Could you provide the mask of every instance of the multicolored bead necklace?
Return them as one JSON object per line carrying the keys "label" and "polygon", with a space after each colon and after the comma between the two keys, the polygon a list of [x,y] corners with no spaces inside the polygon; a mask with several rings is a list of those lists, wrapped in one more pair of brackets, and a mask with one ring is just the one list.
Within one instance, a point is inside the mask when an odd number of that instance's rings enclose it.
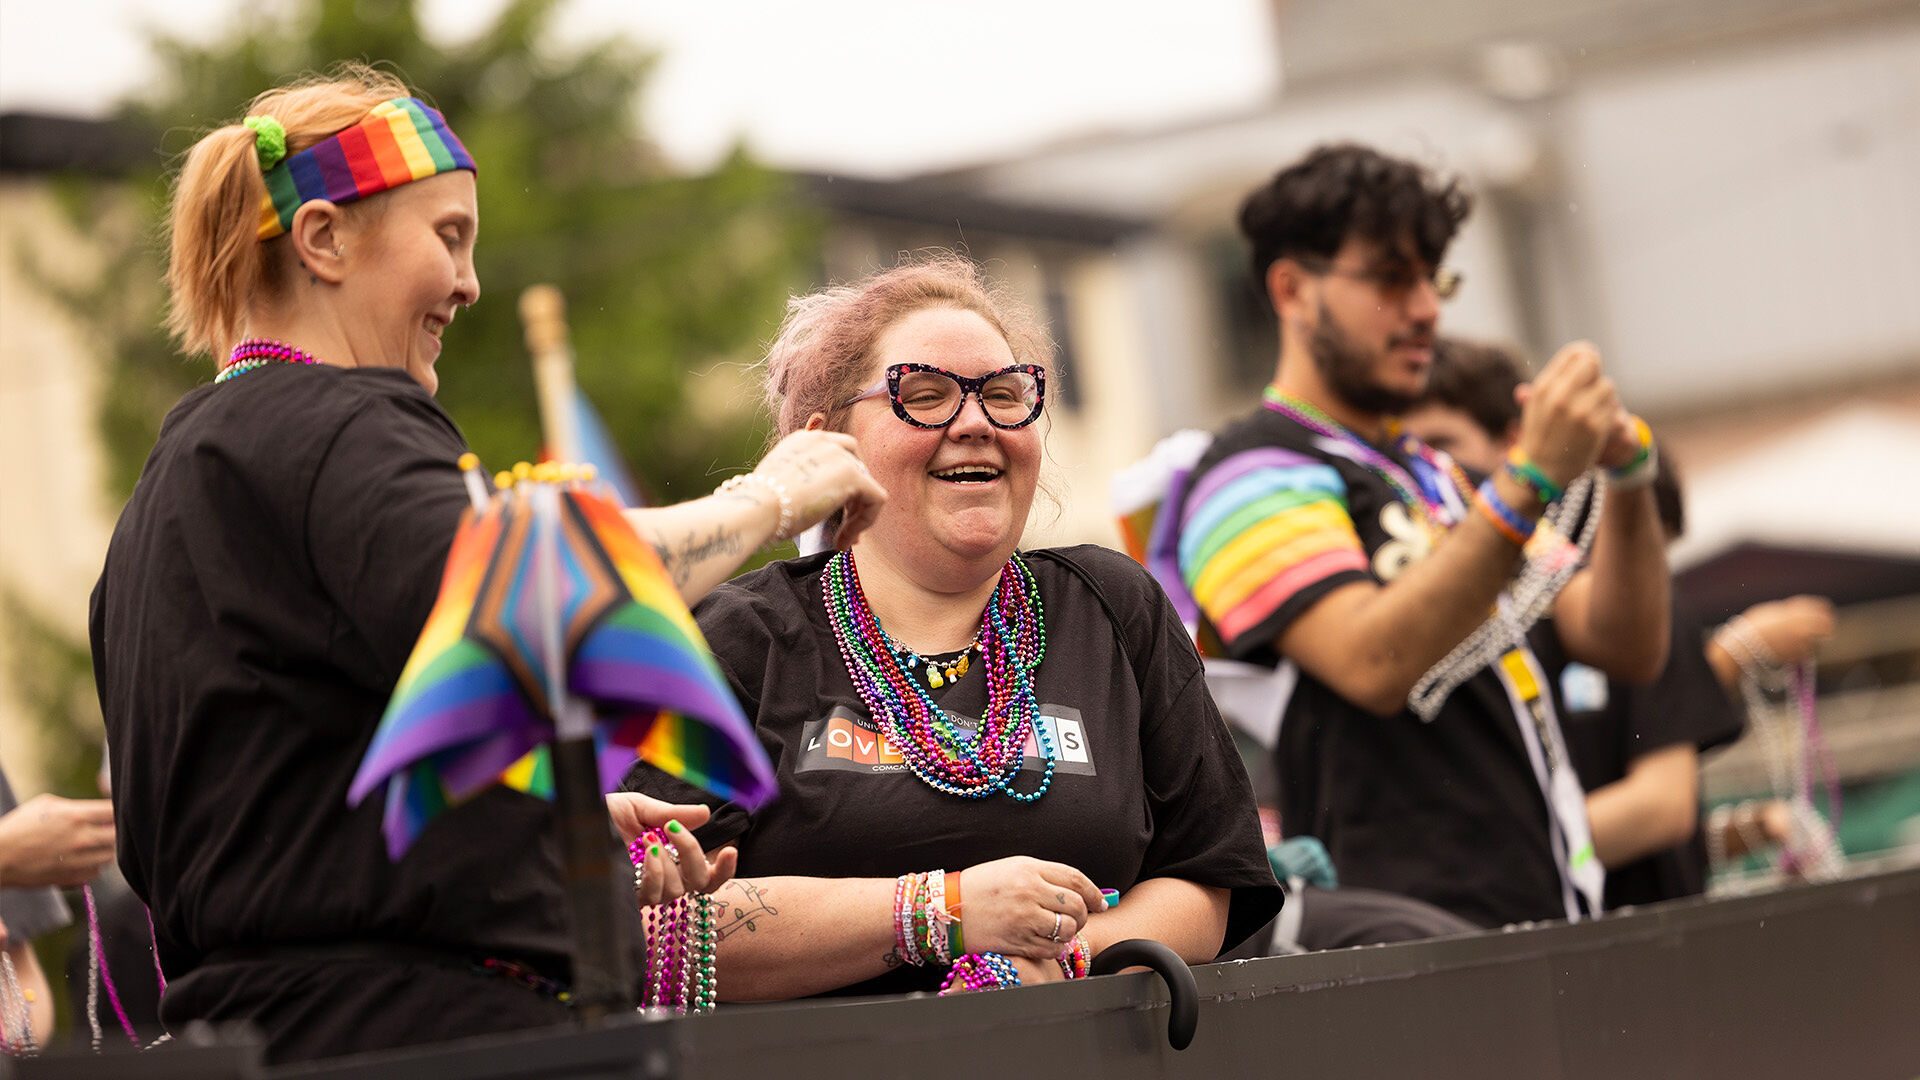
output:
{"label": "multicolored bead necklace", "polygon": [[[1434,540],[1458,522],[1462,514],[1455,509],[1469,506],[1475,487],[1456,463],[1403,432],[1395,422],[1388,428],[1396,448],[1408,457],[1417,476],[1411,476],[1398,463],[1351,430],[1310,403],[1270,384],[1262,394],[1264,407],[1298,423],[1316,433],[1351,447],[1356,458],[1393,488],[1400,501],[1420,516],[1423,527]],[[1452,500],[1441,485],[1448,482],[1452,484]]]}
{"label": "multicolored bead necklace", "polygon": [[[1000,791],[1021,802],[1037,801],[1050,787],[1057,757],[1050,734],[1041,724],[1031,674],[1045,656],[1044,611],[1036,582],[1018,555],[1011,557],[985,610],[978,640],[987,681],[987,703],[978,731],[969,733],[955,726],[926,690],[901,667],[900,649],[883,630],[864,597],[852,557],[843,551],[829,561],[823,578],[826,607],[847,670],[875,722],[918,778],[939,792],[979,799]],[[1022,794],[1010,786],[1024,759],[1024,746],[1031,733],[1044,761],[1044,776],[1036,789]]]}
{"label": "multicolored bead necklace", "polygon": [[[640,1004],[641,1008],[664,1008],[679,1014],[711,1012],[717,999],[716,924],[713,898],[705,894],[685,894],[675,900],[643,909],[647,969],[645,987]],[[649,849],[668,854],[677,862],[677,850],[664,830],[650,828],[630,843],[627,851],[636,871],[636,888],[643,880],[644,862]]]}
{"label": "multicolored bead necklace", "polygon": [[227,361],[212,380],[217,384],[271,363],[285,363],[311,365],[322,365],[323,361],[288,344],[277,340],[260,338],[247,338],[236,344]]}

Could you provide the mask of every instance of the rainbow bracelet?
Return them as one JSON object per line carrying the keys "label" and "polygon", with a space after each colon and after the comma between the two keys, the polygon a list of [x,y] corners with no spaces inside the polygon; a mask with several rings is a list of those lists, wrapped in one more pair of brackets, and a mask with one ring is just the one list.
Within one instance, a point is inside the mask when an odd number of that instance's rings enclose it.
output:
{"label": "rainbow bracelet", "polygon": [[1639,416],[1633,416],[1632,421],[1640,447],[1638,453],[1626,463],[1609,470],[1609,476],[1616,488],[1623,491],[1633,491],[1649,486],[1658,475],[1658,455],[1649,426]]}
{"label": "rainbow bracelet", "polygon": [[1517,445],[1510,450],[1504,466],[1506,474],[1531,493],[1543,507],[1558,501],[1565,493],[1564,487],[1556,483],[1541,470],[1538,465]]}
{"label": "rainbow bracelet", "polygon": [[1474,502],[1483,514],[1503,536],[1516,546],[1524,548],[1534,532],[1536,523],[1519,514],[1500,497],[1491,478],[1487,478],[1477,489]]}

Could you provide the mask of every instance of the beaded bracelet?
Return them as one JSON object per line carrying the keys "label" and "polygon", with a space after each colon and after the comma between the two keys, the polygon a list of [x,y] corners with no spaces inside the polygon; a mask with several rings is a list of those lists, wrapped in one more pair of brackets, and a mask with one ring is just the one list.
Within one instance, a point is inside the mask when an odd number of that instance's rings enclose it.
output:
{"label": "beaded bracelet", "polygon": [[1063,951],[1058,960],[1064,975],[1068,980],[1086,978],[1090,974],[1091,958],[1090,946],[1083,933],[1076,933],[1069,941],[1067,949]]}
{"label": "beaded bracelet", "polygon": [[945,964],[964,951],[960,944],[960,920],[953,912],[958,906],[959,873],[948,875],[942,869],[930,872],[901,875],[896,881],[894,904],[894,934],[896,954],[906,963],[917,966],[933,963]]}
{"label": "beaded bracelet", "polygon": [[998,953],[985,952],[964,955],[956,959],[939,992],[941,996],[950,995],[961,987],[970,992],[1015,987],[1022,985],[1017,969],[1007,957]]}
{"label": "beaded bracelet", "polygon": [[1658,453],[1649,426],[1639,416],[1633,416],[1632,422],[1639,445],[1639,452],[1625,464],[1609,470],[1609,478],[1617,489],[1623,491],[1636,491],[1651,485],[1659,473]]}
{"label": "beaded bracelet", "polygon": [[785,485],[779,481],[758,472],[748,472],[734,475],[721,483],[715,493],[730,493],[749,483],[757,483],[763,486],[777,498],[779,506],[779,519],[775,530],[769,541],[768,546],[782,543],[790,539],[793,522],[793,507],[789,493]]}
{"label": "beaded bracelet", "polygon": [[1507,504],[1497,491],[1490,477],[1478,487],[1474,501],[1476,506],[1504,537],[1518,547],[1524,548],[1532,536],[1536,526],[1535,522],[1524,517]]}
{"label": "beaded bracelet", "polygon": [[1556,502],[1565,494],[1565,488],[1548,477],[1517,444],[1509,452],[1503,469],[1509,477],[1532,494],[1543,507]]}

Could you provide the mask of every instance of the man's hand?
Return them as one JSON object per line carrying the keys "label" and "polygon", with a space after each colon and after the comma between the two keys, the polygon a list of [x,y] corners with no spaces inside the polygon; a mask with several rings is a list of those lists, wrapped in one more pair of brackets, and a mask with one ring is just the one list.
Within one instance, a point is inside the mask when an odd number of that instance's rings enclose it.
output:
{"label": "man's hand", "polygon": [[1755,604],[1739,616],[1772,654],[1770,658],[1788,666],[1796,665],[1811,658],[1820,642],[1832,636],[1836,624],[1833,603],[1823,596],[1799,595],[1784,599]]}
{"label": "man's hand", "polygon": [[1518,447],[1555,482],[1564,486],[1596,463],[1611,439],[1618,436],[1625,418],[1612,381],[1603,374],[1599,352],[1590,342],[1577,341],[1563,347],[1532,382],[1516,388],[1515,396],[1522,409]]}
{"label": "man's hand", "polygon": [[91,882],[115,856],[115,838],[112,802],[104,799],[74,800],[42,793],[0,817],[0,887],[77,886]]}

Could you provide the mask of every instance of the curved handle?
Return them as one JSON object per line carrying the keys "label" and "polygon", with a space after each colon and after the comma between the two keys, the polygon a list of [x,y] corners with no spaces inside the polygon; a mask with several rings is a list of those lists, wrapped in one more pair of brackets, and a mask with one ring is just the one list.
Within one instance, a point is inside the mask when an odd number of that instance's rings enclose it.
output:
{"label": "curved handle", "polygon": [[1167,985],[1170,997],[1170,1012],[1167,1035],[1169,1045],[1176,1051],[1185,1049],[1192,1041],[1197,1025],[1199,1004],[1197,987],[1189,966],[1165,944],[1148,939],[1128,939],[1106,947],[1092,962],[1090,974],[1095,976],[1109,974],[1134,966],[1146,966],[1156,971]]}

